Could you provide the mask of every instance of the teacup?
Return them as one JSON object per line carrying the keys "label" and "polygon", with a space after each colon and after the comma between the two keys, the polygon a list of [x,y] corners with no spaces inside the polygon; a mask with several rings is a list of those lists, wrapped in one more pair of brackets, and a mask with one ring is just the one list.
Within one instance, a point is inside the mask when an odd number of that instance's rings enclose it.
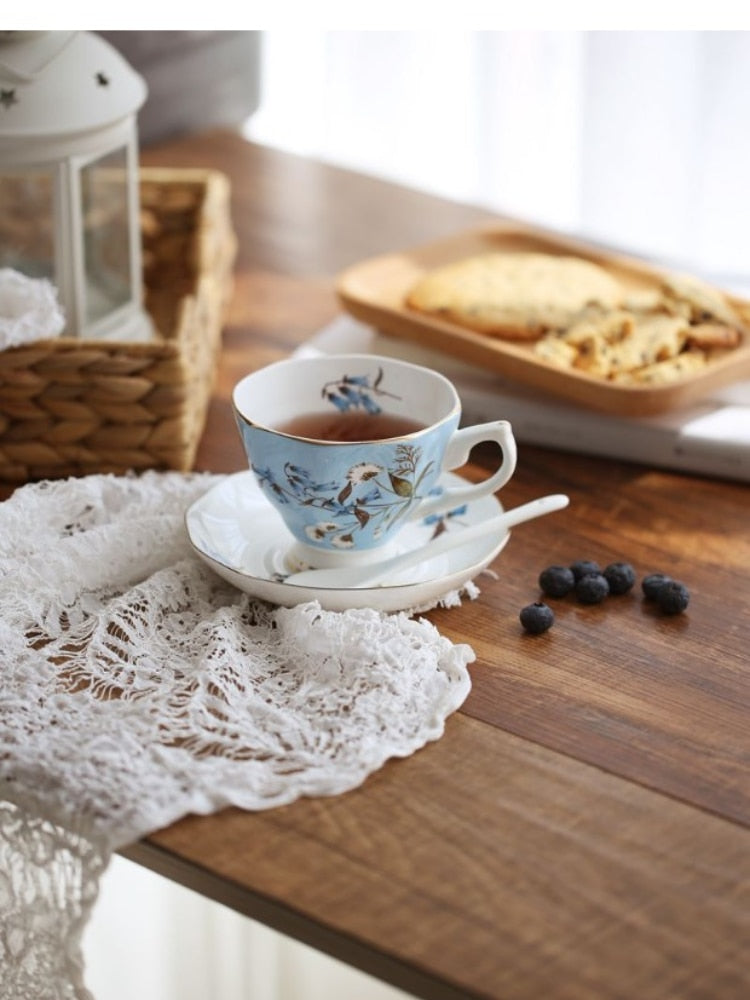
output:
{"label": "teacup", "polygon": [[[244,377],[232,393],[235,416],[250,466],[265,496],[280,514],[295,541],[294,560],[318,567],[375,562],[393,550],[400,529],[411,520],[452,510],[502,488],[516,469],[516,447],[510,424],[504,420],[458,429],[462,406],[454,385],[443,375],[428,368],[387,357],[363,354],[297,357],[271,364]],[[439,484],[441,474],[464,465],[473,446],[489,441],[499,443],[503,455],[497,471],[479,483],[445,487]]]}

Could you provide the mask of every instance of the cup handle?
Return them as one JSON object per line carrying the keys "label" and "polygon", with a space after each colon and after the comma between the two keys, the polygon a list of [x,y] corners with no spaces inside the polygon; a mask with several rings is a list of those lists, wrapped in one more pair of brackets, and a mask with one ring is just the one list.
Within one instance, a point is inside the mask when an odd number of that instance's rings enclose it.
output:
{"label": "cup handle", "polygon": [[511,477],[515,470],[517,458],[517,449],[510,422],[503,420],[476,425],[457,430],[449,440],[443,459],[442,471],[446,472],[459,467],[466,463],[472,448],[482,442],[495,441],[502,447],[503,459],[499,468],[489,477],[477,484],[447,488],[439,495],[423,500],[411,516],[418,518],[450,510],[499,490]]}

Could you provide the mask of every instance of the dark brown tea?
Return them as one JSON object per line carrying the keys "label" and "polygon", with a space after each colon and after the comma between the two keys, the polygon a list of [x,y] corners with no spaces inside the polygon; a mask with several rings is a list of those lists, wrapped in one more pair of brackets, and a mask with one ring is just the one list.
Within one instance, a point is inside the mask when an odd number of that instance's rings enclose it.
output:
{"label": "dark brown tea", "polygon": [[354,410],[343,411],[311,413],[300,415],[277,426],[277,430],[294,436],[323,441],[354,442],[380,440],[408,435],[424,429],[426,425],[407,417],[384,413],[375,414]]}

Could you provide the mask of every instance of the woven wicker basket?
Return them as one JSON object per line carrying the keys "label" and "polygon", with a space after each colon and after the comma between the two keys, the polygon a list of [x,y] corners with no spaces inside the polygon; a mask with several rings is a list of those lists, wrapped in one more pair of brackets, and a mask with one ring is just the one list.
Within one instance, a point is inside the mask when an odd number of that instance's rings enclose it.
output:
{"label": "woven wicker basket", "polygon": [[231,225],[228,180],[220,173],[206,170],[142,169],[141,192],[145,304],[159,335],[145,344],[70,338],[51,339],[0,351],[0,480],[14,483],[98,472],[122,472],[155,468],[186,471],[192,467],[213,384],[220,345],[223,317],[230,296],[236,241]]}

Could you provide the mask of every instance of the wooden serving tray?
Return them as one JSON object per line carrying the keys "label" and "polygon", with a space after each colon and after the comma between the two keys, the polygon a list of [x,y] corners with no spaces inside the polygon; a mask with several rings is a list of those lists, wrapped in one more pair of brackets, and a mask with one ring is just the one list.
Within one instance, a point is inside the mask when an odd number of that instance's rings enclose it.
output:
{"label": "wooden serving tray", "polygon": [[[535,355],[531,344],[501,339],[467,329],[450,321],[422,314],[404,305],[406,294],[425,271],[474,254],[496,251],[521,251],[573,255],[592,261],[610,272],[628,291],[656,288],[667,271],[636,259],[603,251],[588,244],[524,225],[500,223],[489,228],[465,232],[439,242],[365,260],[340,273],[336,291],[344,310],[388,335],[409,339],[429,348],[439,350],[523,384],[597,410],[625,416],[647,416],[689,406],[724,385],[750,376],[750,337],[746,332],[740,345],[696,373],[663,385],[633,386],[613,383],[578,370],[561,368]],[[750,303],[728,295],[729,300],[747,324],[750,320]]]}

